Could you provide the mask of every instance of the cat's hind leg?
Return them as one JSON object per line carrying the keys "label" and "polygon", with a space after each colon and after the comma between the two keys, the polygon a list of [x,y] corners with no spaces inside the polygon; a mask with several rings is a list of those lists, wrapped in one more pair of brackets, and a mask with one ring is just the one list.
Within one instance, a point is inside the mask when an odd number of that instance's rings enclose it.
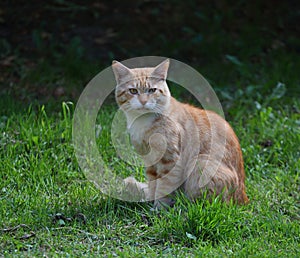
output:
{"label": "cat's hind leg", "polygon": [[242,184],[239,180],[236,172],[234,168],[230,168],[225,164],[216,160],[213,160],[205,157],[205,155],[201,155],[200,166],[194,170],[184,183],[184,191],[190,199],[202,198],[200,197],[206,192],[208,198],[221,195],[224,202],[228,202],[232,199],[238,203],[246,203],[247,199],[243,189],[244,189]]}

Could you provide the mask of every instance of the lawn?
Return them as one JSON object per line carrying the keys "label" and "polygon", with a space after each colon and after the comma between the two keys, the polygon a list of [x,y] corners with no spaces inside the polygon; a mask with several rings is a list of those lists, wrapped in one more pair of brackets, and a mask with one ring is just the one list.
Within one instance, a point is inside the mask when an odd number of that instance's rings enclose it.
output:
{"label": "lawn", "polygon": [[[160,255],[167,256],[228,255],[245,256],[249,255],[297,257],[299,250],[299,209],[299,151],[300,137],[299,130],[300,114],[300,103],[299,98],[290,97],[289,104],[284,104],[284,96],[279,95],[280,85],[275,86],[268,96],[274,95],[274,99],[266,99],[260,104],[256,103],[256,90],[246,96],[233,96],[227,110],[231,123],[240,139],[244,154],[247,178],[247,192],[251,201],[249,205],[241,207],[232,204],[224,205],[216,199],[212,204],[202,199],[195,203],[191,203],[179,196],[175,208],[158,214],[151,211],[151,204],[141,203],[128,203],[113,199],[102,194],[85,176],[78,166],[72,146],[72,118],[75,103],[62,102],[60,107],[54,107],[54,103],[47,105],[33,104],[28,107],[19,106],[10,96],[2,96],[1,111],[1,203],[0,211],[1,231],[1,254],[6,255],[18,255],[39,256],[43,254],[61,256],[105,255],[109,256],[135,256],[139,257]],[[114,153],[110,137],[110,122],[116,109],[114,104],[104,106],[99,115],[102,130],[98,138],[101,153],[105,153],[104,160],[113,168],[125,176],[143,170],[126,166]]]}
{"label": "lawn", "polygon": [[[1,60],[0,123],[0,256],[7,257],[174,257],[235,257],[300,257],[300,121],[300,83],[299,76],[300,64],[299,49],[290,46],[297,46],[299,39],[295,36],[285,34],[285,45],[281,45],[279,39],[275,42],[271,35],[249,44],[261,30],[253,25],[246,28],[241,37],[232,43],[231,36],[222,32],[219,18],[230,24],[232,17],[229,12],[223,17],[215,17],[210,28],[204,34],[204,42],[196,42],[197,36],[193,30],[189,30],[191,37],[186,47],[182,42],[166,42],[160,37],[157,42],[163,42],[162,54],[185,62],[199,71],[211,84],[220,100],[226,117],[240,139],[245,162],[247,194],[251,202],[247,205],[224,204],[217,198],[210,203],[205,199],[192,203],[183,196],[178,196],[174,208],[158,212],[152,211],[152,203],[129,203],[106,196],[93,183],[88,180],[77,162],[72,143],[72,121],[78,97],[88,81],[104,68],[111,64],[111,57],[104,61],[84,59],[85,52],[80,40],[74,39],[66,46],[67,52],[60,52],[55,47],[48,49],[47,55],[43,55],[47,48],[38,30],[32,37],[42,55],[31,60],[17,50],[7,48],[7,53],[0,53]],[[96,131],[98,149],[108,167],[124,178],[130,174],[143,179],[143,168],[129,165],[117,156],[110,134],[111,122],[117,109],[113,96],[109,96],[97,118],[97,123],[101,124],[101,130]],[[198,105],[185,91],[173,85],[172,94],[181,100]],[[150,55],[147,47],[139,52],[132,51],[127,57],[135,55]],[[208,50],[194,50],[198,43]],[[186,58],[185,52],[199,58]],[[271,48],[265,51],[261,50],[267,45]],[[194,28],[192,23],[185,28]],[[178,48],[182,55],[176,55]],[[207,23],[206,16],[202,20]]]}

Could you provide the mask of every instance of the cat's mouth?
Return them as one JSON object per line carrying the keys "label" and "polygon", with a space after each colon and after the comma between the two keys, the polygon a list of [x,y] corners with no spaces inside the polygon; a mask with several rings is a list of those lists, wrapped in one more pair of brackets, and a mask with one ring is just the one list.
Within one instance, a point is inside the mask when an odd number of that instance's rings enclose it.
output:
{"label": "cat's mouth", "polygon": [[141,107],[140,107],[135,110],[142,111],[147,111],[152,110],[152,108],[145,106]]}

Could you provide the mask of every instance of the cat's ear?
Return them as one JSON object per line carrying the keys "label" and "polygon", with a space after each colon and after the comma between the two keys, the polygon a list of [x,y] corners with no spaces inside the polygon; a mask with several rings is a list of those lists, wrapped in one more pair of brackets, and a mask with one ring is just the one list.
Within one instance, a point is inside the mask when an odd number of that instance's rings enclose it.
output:
{"label": "cat's ear", "polygon": [[121,84],[122,81],[126,81],[127,79],[131,74],[131,72],[129,68],[125,66],[121,63],[117,61],[114,60],[112,63],[112,67],[115,77],[117,84]]}
{"label": "cat's ear", "polygon": [[161,79],[166,80],[169,66],[170,62],[169,59],[167,59],[155,67],[152,73],[151,74],[153,77]]}

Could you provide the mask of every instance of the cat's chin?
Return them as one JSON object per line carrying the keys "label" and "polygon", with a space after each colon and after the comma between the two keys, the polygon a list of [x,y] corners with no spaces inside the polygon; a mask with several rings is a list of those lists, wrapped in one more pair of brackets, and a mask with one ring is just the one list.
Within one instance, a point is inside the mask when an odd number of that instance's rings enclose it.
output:
{"label": "cat's chin", "polygon": [[125,113],[130,114],[143,114],[156,112],[153,109],[144,107],[142,108],[134,108],[134,109],[132,108],[128,110],[126,109],[122,109]]}
{"label": "cat's chin", "polygon": [[140,108],[134,109],[134,111],[141,114],[152,113],[155,111],[151,108],[143,107],[144,108]]}

